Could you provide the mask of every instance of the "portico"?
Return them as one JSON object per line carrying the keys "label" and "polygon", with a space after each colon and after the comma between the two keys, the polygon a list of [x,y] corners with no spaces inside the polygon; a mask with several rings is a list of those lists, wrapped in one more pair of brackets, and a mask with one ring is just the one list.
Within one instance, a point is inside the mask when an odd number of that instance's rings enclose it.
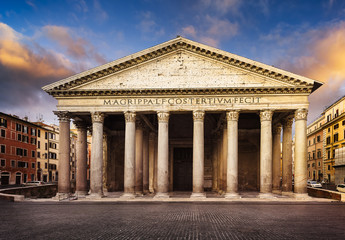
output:
{"label": "portico", "polygon": [[[179,37],[140,52],[46,86],[42,88],[58,100],[57,113],[60,120],[60,133],[69,133],[69,119],[77,120],[81,132],[78,136],[78,141],[83,142],[85,126],[92,126],[92,148],[90,170],[90,197],[103,197],[103,191],[123,191],[123,197],[130,198],[150,192],[154,193],[156,198],[167,198],[171,191],[190,190],[192,198],[204,198],[207,190],[217,191],[227,198],[238,198],[240,190],[260,191],[260,197],[270,197],[273,190],[293,191],[289,187],[292,183],[292,171],[295,175],[295,191],[300,197],[306,194],[306,122],[309,103],[308,96],[322,84],[319,82],[192,41]],[[59,194],[69,194],[69,187],[66,179],[69,172],[69,164],[59,164]],[[291,123],[295,119],[296,130],[295,169],[291,167]],[[66,163],[69,152],[67,144],[60,148],[60,161]],[[283,172],[280,171],[280,141],[282,130],[283,134]],[[77,184],[84,193],[86,180],[82,173],[77,179]],[[68,142],[69,134],[60,134],[60,142]],[[86,161],[81,160],[76,166],[84,172]],[[283,177],[283,190],[278,182]],[[86,151],[80,146],[81,151]]]}

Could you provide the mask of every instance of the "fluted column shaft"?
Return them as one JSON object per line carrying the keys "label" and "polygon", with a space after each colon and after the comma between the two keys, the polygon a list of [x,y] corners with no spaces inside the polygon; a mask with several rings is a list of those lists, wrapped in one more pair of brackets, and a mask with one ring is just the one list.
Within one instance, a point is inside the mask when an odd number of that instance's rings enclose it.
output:
{"label": "fluted column shaft", "polygon": [[193,119],[194,123],[193,132],[193,192],[191,197],[205,197],[204,188],[204,118],[205,112],[198,110],[193,112]]}
{"label": "fluted column shaft", "polygon": [[298,109],[295,113],[295,152],[294,175],[294,190],[295,194],[307,195],[307,119],[308,109]]}
{"label": "fluted column shaft", "polygon": [[260,112],[261,127],[260,148],[260,193],[266,194],[272,192],[272,120],[273,112],[269,110],[264,111]]}
{"label": "fluted column shaft", "polygon": [[222,146],[222,160],[223,164],[222,173],[222,191],[223,193],[226,192],[227,184],[227,154],[228,148],[227,125],[226,123],[223,129],[223,135]]}
{"label": "fluted column shaft", "polygon": [[157,193],[155,197],[169,197],[168,193],[169,185],[169,137],[168,133],[169,127],[169,112],[157,112],[158,120],[158,148],[157,171]]}
{"label": "fluted column shaft", "polygon": [[83,122],[77,121],[74,122],[77,128],[77,132],[76,153],[76,193],[78,197],[81,197],[86,195],[88,191],[87,180],[87,130],[86,126]]}
{"label": "fluted column shaft", "polygon": [[149,135],[149,172],[149,190],[150,192],[154,192],[155,186],[154,187],[155,171],[155,136],[153,132],[152,131]]}
{"label": "fluted column shaft", "polygon": [[229,198],[230,197],[238,197],[238,127],[239,111],[228,111],[226,117],[227,115],[227,147],[228,145],[227,154],[227,186],[226,193],[225,197]]}
{"label": "fluted column shaft", "polygon": [[56,111],[58,112],[53,112],[59,117],[59,161],[58,170],[59,174],[58,181],[58,195],[62,197],[67,197],[70,193],[70,117],[68,112],[60,112]]}
{"label": "fluted column shaft", "polygon": [[288,116],[283,122],[283,137],[282,168],[282,192],[292,192],[292,130],[293,116]]}
{"label": "fluted column shaft", "polygon": [[136,137],[136,123],[135,125],[136,114],[133,112],[126,112],[124,113],[126,125],[125,130],[125,150],[124,173],[124,193],[122,197],[134,197],[135,187],[135,155],[136,147],[135,149]]}
{"label": "fluted column shaft", "polygon": [[272,156],[273,160],[272,161],[273,166],[272,167],[272,186],[273,190],[280,190],[280,184],[281,170],[280,165],[281,167],[281,148],[280,144],[281,138],[281,130],[282,128],[280,124],[278,124],[273,127],[273,139]]}
{"label": "fluted column shaft", "polygon": [[136,134],[135,137],[136,141],[136,145],[135,150],[136,148],[135,155],[135,190],[136,194],[140,194],[139,195],[143,193],[143,127],[141,122],[137,119],[136,124],[136,131],[135,129]]}
{"label": "fluted column shaft", "polygon": [[[218,187],[218,149],[217,144],[213,144],[212,149],[212,191],[217,191]],[[213,142],[217,142],[217,139],[214,139]]]}
{"label": "fluted column shaft", "polygon": [[90,175],[91,173],[90,180],[90,188],[92,197],[103,197],[103,130],[104,114],[99,112],[95,112],[91,114],[92,120],[92,145],[91,154]]}

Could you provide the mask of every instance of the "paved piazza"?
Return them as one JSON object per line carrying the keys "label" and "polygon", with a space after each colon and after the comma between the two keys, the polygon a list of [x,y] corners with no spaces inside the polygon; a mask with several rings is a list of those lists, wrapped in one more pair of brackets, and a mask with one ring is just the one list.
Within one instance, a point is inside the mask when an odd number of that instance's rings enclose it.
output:
{"label": "paved piazza", "polygon": [[83,202],[36,203],[28,202],[16,203],[0,202],[1,213],[0,224],[0,239],[343,239],[345,232],[344,224],[345,220],[345,205],[341,203],[289,203],[285,202],[273,203],[266,202],[256,203],[243,202],[221,203],[108,203]]}

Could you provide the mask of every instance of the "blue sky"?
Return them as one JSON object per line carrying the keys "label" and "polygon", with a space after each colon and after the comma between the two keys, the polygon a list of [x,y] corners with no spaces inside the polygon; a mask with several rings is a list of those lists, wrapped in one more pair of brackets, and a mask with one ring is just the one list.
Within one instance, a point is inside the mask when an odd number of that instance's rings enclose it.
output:
{"label": "blue sky", "polygon": [[0,18],[0,111],[21,116],[27,115],[34,122],[41,114],[47,123],[58,123],[51,111],[55,109],[56,101],[41,90],[42,86],[88,69],[169,40],[179,35],[255,60],[321,81],[325,82],[324,86],[310,97],[311,104],[310,108],[309,121],[316,117],[328,105],[345,94],[345,0],[288,0],[284,1],[274,0],[176,0],[172,1],[156,0],[127,1],[77,0],[42,1],[34,0],[1,1]]}

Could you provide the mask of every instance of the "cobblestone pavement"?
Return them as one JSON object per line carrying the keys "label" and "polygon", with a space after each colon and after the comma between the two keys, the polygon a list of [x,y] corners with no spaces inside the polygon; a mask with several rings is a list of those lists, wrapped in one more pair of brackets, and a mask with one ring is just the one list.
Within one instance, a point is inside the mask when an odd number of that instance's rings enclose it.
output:
{"label": "cobblestone pavement", "polygon": [[48,202],[38,203],[28,202],[12,203],[0,201],[0,239],[134,239],[344,239],[345,233],[345,203],[322,203],[310,202],[306,203],[270,202],[250,203],[246,202],[236,203],[154,203],[138,203],[70,202]]}

